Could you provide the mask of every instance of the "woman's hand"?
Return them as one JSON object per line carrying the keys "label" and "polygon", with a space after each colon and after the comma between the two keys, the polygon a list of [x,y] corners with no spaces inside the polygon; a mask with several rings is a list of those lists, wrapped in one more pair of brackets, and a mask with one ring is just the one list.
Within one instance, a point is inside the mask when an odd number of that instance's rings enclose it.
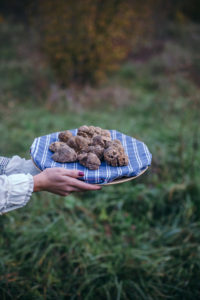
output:
{"label": "woman's hand", "polygon": [[33,177],[34,181],[34,192],[41,191],[47,191],[56,194],[60,195],[65,196],[72,192],[78,192],[90,190],[99,190],[102,188],[97,185],[89,184],[79,180],[77,178],[84,176],[83,172],[75,170],[67,170],[63,168],[49,168],[38,174]]}

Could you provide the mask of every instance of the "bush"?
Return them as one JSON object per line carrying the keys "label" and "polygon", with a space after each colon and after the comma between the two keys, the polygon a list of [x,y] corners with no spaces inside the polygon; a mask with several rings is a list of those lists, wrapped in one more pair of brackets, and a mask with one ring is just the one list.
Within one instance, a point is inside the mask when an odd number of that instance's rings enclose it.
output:
{"label": "bush", "polygon": [[70,1],[60,0],[55,1],[51,0],[43,0],[38,5],[37,24],[40,28],[42,36],[42,45],[44,50],[49,58],[50,62],[54,69],[60,82],[65,85],[72,81],[81,84],[86,82],[95,83],[104,78],[106,72],[116,69],[119,62],[127,55],[128,47],[127,35],[129,31],[128,28],[130,21],[131,11],[128,6],[128,1],[118,1],[114,0],[108,1],[95,1],[89,0],[83,1],[79,0],[75,1],[69,0]]}

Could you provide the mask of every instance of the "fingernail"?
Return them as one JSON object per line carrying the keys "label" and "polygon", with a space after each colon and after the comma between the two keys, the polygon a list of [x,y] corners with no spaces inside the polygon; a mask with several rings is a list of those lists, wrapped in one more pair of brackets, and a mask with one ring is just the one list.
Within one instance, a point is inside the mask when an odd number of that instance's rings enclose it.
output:
{"label": "fingernail", "polygon": [[78,172],[79,177],[80,176],[84,176],[84,172],[80,172],[82,171]]}

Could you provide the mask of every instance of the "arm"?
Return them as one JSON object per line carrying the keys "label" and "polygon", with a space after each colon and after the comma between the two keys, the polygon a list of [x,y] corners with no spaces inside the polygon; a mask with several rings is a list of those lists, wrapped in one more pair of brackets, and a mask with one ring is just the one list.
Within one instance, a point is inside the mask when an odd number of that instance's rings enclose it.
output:
{"label": "arm", "polygon": [[78,192],[96,190],[100,190],[101,188],[100,186],[92,184],[85,183],[85,182],[78,179],[79,178],[85,175],[81,172],[77,170],[69,170],[62,168],[49,168],[47,169],[46,169],[42,172],[34,177],[34,190],[35,192],[40,191],[46,191],[57,194],[63,196],[67,196],[69,193],[74,192]]}
{"label": "arm", "polygon": [[1,163],[1,174],[3,173],[5,175],[0,176],[0,213],[4,213],[25,206],[30,199],[32,192],[43,191],[48,191],[59,195],[66,196],[72,192],[78,192],[90,190],[97,190],[101,189],[99,186],[95,185],[88,184],[77,179],[83,176],[82,172],[74,170],[67,170],[63,168],[57,168],[47,169],[41,172],[34,166],[31,160],[27,160],[23,159],[18,156],[15,156],[11,159],[9,159],[0,157],[2,163],[2,158],[6,162],[4,165]]}
{"label": "arm", "polygon": [[48,191],[62,196],[66,196],[70,193],[75,191],[77,192],[89,190],[97,190],[102,189],[98,185],[90,184],[86,183],[77,179],[85,175],[83,173],[77,170],[67,170],[63,168],[48,168],[42,172],[34,166],[32,160],[27,160],[18,156],[14,156],[10,161],[7,166],[5,172],[6,175],[17,173],[31,174],[33,177],[34,185],[33,192],[42,191]]}

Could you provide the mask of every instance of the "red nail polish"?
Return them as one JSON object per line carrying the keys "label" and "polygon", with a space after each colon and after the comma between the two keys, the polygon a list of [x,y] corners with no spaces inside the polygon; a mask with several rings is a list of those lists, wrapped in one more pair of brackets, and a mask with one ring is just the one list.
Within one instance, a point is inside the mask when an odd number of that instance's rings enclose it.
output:
{"label": "red nail polish", "polygon": [[80,176],[84,176],[84,172],[81,172],[81,171],[77,174]]}

